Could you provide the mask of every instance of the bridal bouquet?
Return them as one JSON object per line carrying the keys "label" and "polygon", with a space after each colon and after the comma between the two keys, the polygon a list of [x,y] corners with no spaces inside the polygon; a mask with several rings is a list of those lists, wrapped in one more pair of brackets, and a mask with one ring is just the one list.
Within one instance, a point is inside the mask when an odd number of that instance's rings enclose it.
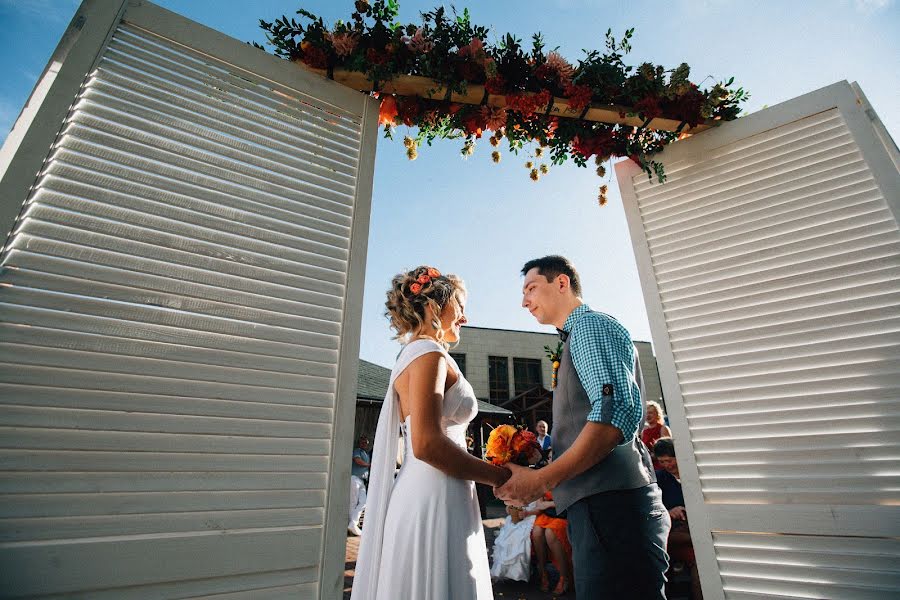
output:
{"label": "bridal bouquet", "polygon": [[496,465],[503,465],[511,462],[523,466],[529,466],[538,463],[542,457],[541,447],[534,433],[508,425],[501,425],[492,430],[489,436],[486,447],[486,460]]}

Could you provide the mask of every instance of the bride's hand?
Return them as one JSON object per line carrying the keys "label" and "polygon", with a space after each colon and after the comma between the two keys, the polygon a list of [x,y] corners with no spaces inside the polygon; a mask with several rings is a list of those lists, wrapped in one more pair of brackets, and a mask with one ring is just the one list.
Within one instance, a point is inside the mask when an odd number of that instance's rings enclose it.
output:
{"label": "bride's hand", "polygon": [[507,467],[511,472],[510,478],[501,486],[494,488],[495,496],[510,505],[523,506],[541,497],[547,491],[538,471],[508,463]]}

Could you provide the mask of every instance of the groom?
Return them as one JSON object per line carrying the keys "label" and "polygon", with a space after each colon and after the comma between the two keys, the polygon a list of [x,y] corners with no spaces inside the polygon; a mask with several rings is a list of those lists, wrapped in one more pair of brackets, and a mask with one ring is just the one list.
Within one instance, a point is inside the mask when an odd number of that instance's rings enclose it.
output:
{"label": "groom", "polygon": [[553,443],[555,460],[539,471],[511,465],[512,477],[494,493],[509,504],[524,505],[552,489],[557,512],[567,511],[568,531],[573,550],[576,595],[581,600],[600,596],[635,599],[665,599],[666,542],[671,523],[662,501],[650,457],[640,438],[644,417],[639,385],[641,380],[636,350],[626,329],[611,316],[591,310],[581,299],[580,278],[571,263],[563,256],[548,256],[527,262],[522,269],[524,280],[522,305],[542,324],[555,324],[564,342],[553,400]]}

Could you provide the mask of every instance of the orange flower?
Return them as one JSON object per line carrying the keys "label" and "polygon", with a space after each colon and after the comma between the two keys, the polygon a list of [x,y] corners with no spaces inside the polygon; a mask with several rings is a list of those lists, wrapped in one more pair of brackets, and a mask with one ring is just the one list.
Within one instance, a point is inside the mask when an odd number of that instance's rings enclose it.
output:
{"label": "orange flower", "polygon": [[507,463],[513,458],[513,452],[511,448],[511,442],[518,429],[511,425],[500,425],[491,431],[486,446],[486,458],[495,465],[502,465]]}
{"label": "orange flower", "polygon": [[430,280],[430,276],[426,274],[422,274],[417,278],[417,282],[423,285],[427,284]]}
{"label": "orange flower", "polygon": [[520,430],[511,425],[501,425],[494,429],[489,436],[486,449],[486,459],[496,465],[503,465],[511,462],[524,466],[532,465],[538,463],[543,458],[540,446],[534,433],[524,430]]}
{"label": "orange flower", "polygon": [[433,278],[440,277],[441,273],[436,269],[431,267],[429,267],[427,271],[428,276]]}
{"label": "orange flower", "polygon": [[517,434],[513,438],[511,442],[512,449],[517,453],[527,449],[529,443],[538,442],[535,434],[529,431],[518,431]]}
{"label": "orange flower", "polygon": [[417,282],[415,282],[410,285],[410,291],[415,295],[419,294],[422,288],[422,285]]}
{"label": "orange flower", "polygon": [[384,125],[393,125],[395,117],[399,114],[396,98],[391,95],[385,95],[381,100],[379,116],[379,124]]}

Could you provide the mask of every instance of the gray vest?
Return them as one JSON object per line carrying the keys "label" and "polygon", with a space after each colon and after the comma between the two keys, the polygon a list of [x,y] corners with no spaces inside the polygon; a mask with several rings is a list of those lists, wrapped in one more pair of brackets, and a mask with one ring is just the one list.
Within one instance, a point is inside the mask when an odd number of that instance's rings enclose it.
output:
{"label": "gray vest", "polygon": [[[618,445],[602,460],[581,474],[562,483],[552,490],[557,512],[563,511],[578,500],[600,492],[640,488],[656,481],[651,458],[641,439],[640,430],[629,444]],[[573,444],[585,425],[591,406],[588,396],[581,383],[570,354],[569,339],[563,348],[557,380],[557,385],[553,393],[553,420],[552,443],[554,457],[558,458]],[[637,354],[635,350],[635,378],[643,391],[643,384]]]}

